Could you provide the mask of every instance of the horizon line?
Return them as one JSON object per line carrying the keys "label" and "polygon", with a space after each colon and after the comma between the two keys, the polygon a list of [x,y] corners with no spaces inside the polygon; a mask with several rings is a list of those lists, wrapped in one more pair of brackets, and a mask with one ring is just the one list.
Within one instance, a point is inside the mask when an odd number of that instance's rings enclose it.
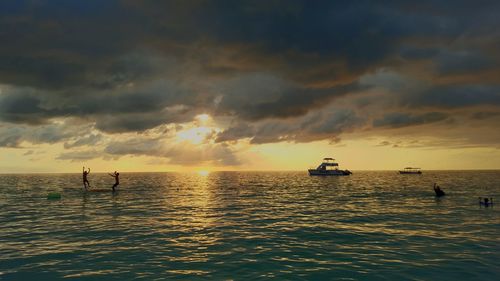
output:
{"label": "horizon line", "polygon": [[[191,171],[174,171],[176,170],[168,171],[124,171],[119,173],[197,173],[201,171],[205,171],[210,173],[231,172],[302,172],[307,173],[307,170],[216,170],[210,171],[203,169],[198,169]],[[428,171],[485,171],[500,171],[500,168],[485,168],[481,169],[430,169],[422,170],[423,172]],[[0,175],[19,174],[81,174],[81,172],[9,172],[5,173],[0,171]],[[401,170],[385,169],[378,170],[372,169],[368,169],[352,170],[349,171],[368,172],[398,172]],[[92,171],[92,173],[97,174],[105,174],[110,172],[108,171]]]}

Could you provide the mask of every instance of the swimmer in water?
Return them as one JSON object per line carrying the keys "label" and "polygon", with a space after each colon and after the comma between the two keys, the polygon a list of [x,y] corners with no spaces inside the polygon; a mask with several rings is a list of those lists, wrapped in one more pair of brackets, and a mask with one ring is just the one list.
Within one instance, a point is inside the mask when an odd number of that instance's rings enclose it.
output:
{"label": "swimmer in water", "polygon": [[87,177],[90,172],[90,168],[89,167],[87,172],[85,169],[85,167],[83,167],[83,172],[82,177],[83,175],[83,181],[84,187],[86,190],[89,186],[90,188],[90,184],[87,178]]}
{"label": "swimmer in water", "polygon": [[114,193],[115,190],[115,186],[116,188],[119,184],[119,173],[116,172],[116,170],[113,174],[109,173],[109,175],[115,178],[115,183],[112,187]]}
{"label": "swimmer in water", "polygon": [[436,197],[441,197],[445,195],[445,192],[442,190],[441,189],[435,182],[433,187],[436,195]]}
{"label": "swimmer in water", "polygon": [[484,199],[481,199],[481,197],[479,198],[480,200],[480,205],[484,205],[486,207],[493,205],[493,201],[492,198],[489,198],[489,199],[485,197]]}

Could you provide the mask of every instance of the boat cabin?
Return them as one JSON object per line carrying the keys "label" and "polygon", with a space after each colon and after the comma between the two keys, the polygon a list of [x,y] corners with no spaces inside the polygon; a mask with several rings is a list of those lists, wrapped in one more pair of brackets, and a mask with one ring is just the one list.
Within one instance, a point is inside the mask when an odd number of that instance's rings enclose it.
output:
{"label": "boat cabin", "polygon": [[335,159],[331,158],[324,158],[322,163],[315,169],[320,170],[338,170],[338,163],[334,162]]}
{"label": "boat cabin", "polygon": [[420,174],[422,173],[420,168],[410,167],[405,167],[402,171],[398,171],[402,174]]}

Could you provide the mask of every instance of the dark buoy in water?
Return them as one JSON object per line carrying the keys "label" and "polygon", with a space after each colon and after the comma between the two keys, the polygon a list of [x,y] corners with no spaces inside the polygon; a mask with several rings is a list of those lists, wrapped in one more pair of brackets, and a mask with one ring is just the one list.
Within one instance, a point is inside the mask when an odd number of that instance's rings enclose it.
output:
{"label": "dark buoy in water", "polygon": [[47,199],[51,200],[56,199],[61,199],[61,194],[57,192],[50,192],[49,194],[48,192]]}
{"label": "dark buoy in water", "polygon": [[436,197],[441,197],[446,195],[444,191],[442,190],[441,189],[435,182],[433,187],[436,195]]}
{"label": "dark buoy in water", "polygon": [[479,197],[479,205],[481,206],[488,207],[493,205],[493,198],[489,198],[485,197],[483,198]]}

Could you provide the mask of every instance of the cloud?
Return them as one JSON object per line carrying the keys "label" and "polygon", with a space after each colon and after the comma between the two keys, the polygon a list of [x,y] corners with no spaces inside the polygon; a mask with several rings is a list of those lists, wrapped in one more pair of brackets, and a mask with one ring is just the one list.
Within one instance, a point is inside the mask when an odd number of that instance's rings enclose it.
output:
{"label": "cloud", "polygon": [[232,114],[242,119],[246,120],[255,121],[263,119],[276,118],[280,119],[305,115],[311,110],[318,109],[328,105],[331,100],[341,97],[349,93],[361,90],[361,86],[355,83],[326,88],[315,88],[302,86],[269,74],[253,73],[248,75],[242,76],[226,81],[217,89],[222,95],[222,99],[218,107],[219,112]]}
{"label": "cloud", "polygon": [[165,152],[165,147],[161,140],[156,138],[135,138],[123,141],[119,141],[113,142],[107,145],[104,151],[109,154],[122,156],[127,155],[137,155],[158,156],[162,156]]}
{"label": "cloud", "polygon": [[61,153],[56,159],[59,160],[69,160],[72,162],[78,162],[93,159],[98,158],[102,156],[102,152],[95,150],[86,150],[84,151],[74,151]]}
{"label": "cloud", "polygon": [[473,52],[463,51],[455,52],[445,51],[437,57],[437,69],[440,75],[445,75],[467,73],[482,71],[488,70],[494,68],[498,62],[481,54],[477,52]]}
{"label": "cloud", "polygon": [[482,84],[473,84],[471,85],[441,85],[432,87],[417,94],[409,98],[404,102],[409,105],[415,107],[435,107],[447,109],[456,108],[464,108],[482,105],[495,106],[500,106],[500,85]]}
{"label": "cloud", "polygon": [[236,141],[240,139],[249,138],[254,136],[255,134],[255,128],[252,126],[246,123],[239,123],[217,134],[215,142],[216,141],[217,142]]}
{"label": "cloud", "polygon": [[72,142],[68,142],[64,143],[64,149],[68,149],[76,147],[85,146],[95,145],[104,138],[101,134],[90,134],[90,135],[80,138],[79,138]]}
{"label": "cloud", "polygon": [[489,119],[491,118],[500,116],[500,112],[490,111],[478,111],[480,112],[475,112],[472,114],[472,118],[478,120],[482,120]]}
{"label": "cloud", "polygon": [[208,143],[197,145],[192,144],[188,142],[172,143],[165,142],[162,138],[143,138],[133,138],[128,140],[111,142],[106,147],[104,152],[110,155],[119,157],[127,155],[140,155],[164,158],[168,158],[170,164],[194,166],[210,165],[215,166],[235,166],[241,164],[230,147],[224,144],[214,144]]}
{"label": "cloud", "polygon": [[255,144],[259,144],[279,142],[308,142],[326,139],[336,142],[341,134],[363,126],[365,124],[365,120],[359,116],[354,111],[349,109],[328,108],[318,112],[313,112],[299,118],[284,120],[269,120],[254,124],[253,126],[246,123],[239,123],[219,133],[216,138],[216,142],[228,142],[235,141],[246,138],[250,138],[250,143]]}
{"label": "cloud", "polygon": [[53,144],[81,136],[87,134],[90,129],[89,125],[76,125],[69,122],[48,124],[36,126],[29,125],[17,126],[13,126],[9,124],[0,124],[0,147],[21,147],[21,142],[27,142],[33,144],[39,144],[46,143]]}
{"label": "cloud", "polygon": [[[182,90],[181,86],[169,81],[156,81],[147,85],[131,86],[112,91],[105,90],[88,93],[82,93],[80,89],[73,93],[74,97],[65,92],[56,93],[21,87],[4,86],[0,95],[0,120],[13,123],[37,125],[50,123],[50,119],[69,116],[89,119],[94,121],[98,129],[107,132],[118,132],[141,131],[149,129],[165,123],[180,122],[189,120],[198,113],[190,109],[195,101],[190,101],[189,95],[182,92],[189,93],[189,90]],[[182,99],[183,95],[188,97]]]}
{"label": "cloud", "polygon": [[282,95],[276,100],[268,102],[262,102],[249,107],[247,103],[247,110],[243,112],[242,117],[252,120],[256,120],[267,117],[282,118],[287,118],[305,115],[309,110],[320,108],[326,105],[333,99],[359,89],[354,83],[353,85],[340,86],[326,89],[295,89]]}
{"label": "cloud", "polygon": [[36,125],[47,123],[46,119],[60,115],[64,114],[57,109],[51,110],[44,107],[41,100],[37,95],[37,90],[32,88],[22,87],[21,88],[6,86],[1,86],[0,105],[0,120],[15,123],[22,123]]}
{"label": "cloud", "polygon": [[[500,40],[498,11],[500,3],[493,1],[485,5],[465,1],[441,2],[430,1],[386,3],[341,1],[149,1],[90,1],[61,3],[45,2],[1,2],[0,7],[0,122],[0,147],[19,147],[23,141],[36,144],[64,142],[67,149],[98,144],[108,145],[103,155],[135,154],[167,157],[179,162],[182,149],[170,147],[148,135],[148,131],[168,125],[174,126],[192,121],[200,113],[210,114],[223,128],[206,154],[182,152],[194,162],[210,160],[221,163],[235,163],[228,143],[247,138],[253,144],[285,141],[304,142],[319,140],[338,140],[342,134],[366,129],[379,134],[386,128],[409,129],[413,126],[463,118],[463,123],[446,123],[451,128],[462,128],[466,134],[465,124],[486,116],[490,127],[499,127],[492,121],[500,110],[500,98],[498,80],[500,56],[495,48]],[[114,136],[138,132],[143,143],[130,141],[114,142]],[[73,129],[57,122],[68,119],[81,123]],[[475,116],[474,111],[489,112]]]}
{"label": "cloud", "polygon": [[445,120],[448,116],[447,114],[439,112],[432,112],[421,114],[415,114],[401,113],[397,112],[395,113],[391,113],[385,114],[382,118],[376,119],[372,122],[374,127],[386,127],[397,128],[411,126],[421,125],[426,124],[433,123]]}
{"label": "cloud", "polygon": [[[18,133],[14,132],[10,132],[10,134],[5,134],[1,134],[0,139],[0,147],[19,147],[19,146],[21,142],[21,137]],[[1,130],[4,132],[5,133],[5,130]]]}
{"label": "cloud", "polygon": [[391,142],[390,142],[386,140],[387,141],[383,141],[381,142],[377,145],[375,146],[390,146],[391,144]]}
{"label": "cloud", "polygon": [[229,146],[222,144],[213,144],[197,148],[190,147],[182,144],[171,147],[165,152],[164,156],[170,158],[170,163],[172,164],[196,166],[197,165],[204,165],[208,164],[214,166],[236,166],[242,164],[235,155],[233,151]]}

